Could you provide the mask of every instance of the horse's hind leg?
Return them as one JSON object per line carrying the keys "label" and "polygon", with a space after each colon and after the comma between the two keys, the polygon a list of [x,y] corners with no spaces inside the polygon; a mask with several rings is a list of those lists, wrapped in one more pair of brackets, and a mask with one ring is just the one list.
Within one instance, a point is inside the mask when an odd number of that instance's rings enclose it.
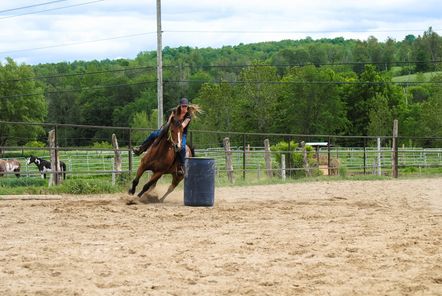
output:
{"label": "horse's hind leg", "polygon": [[160,200],[160,202],[163,202],[168,195],[174,190],[183,178],[183,177],[180,173],[179,175],[175,173],[171,175],[173,176],[172,183],[168,188],[167,192],[164,194]]}
{"label": "horse's hind leg", "polygon": [[141,197],[145,192],[149,191],[154,188],[157,182],[162,175],[162,173],[157,172],[153,174],[149,180],[143,187],[143,189],[139,192],[138,197]]}

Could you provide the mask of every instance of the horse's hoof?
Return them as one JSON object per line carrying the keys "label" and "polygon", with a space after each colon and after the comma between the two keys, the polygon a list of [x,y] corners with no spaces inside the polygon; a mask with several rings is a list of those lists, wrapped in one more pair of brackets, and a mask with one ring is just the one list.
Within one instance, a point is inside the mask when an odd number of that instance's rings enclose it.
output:
{"label": "horse's hoof", "polygon": [[124,202],[126,202],[126,205],[133,205],[138,203],[133,199],[128,199]]}
{"label": "horse's hoof", "polygon": [[134,190],[130,189],[128,190],[128,194],[133,195],[134,194]]}

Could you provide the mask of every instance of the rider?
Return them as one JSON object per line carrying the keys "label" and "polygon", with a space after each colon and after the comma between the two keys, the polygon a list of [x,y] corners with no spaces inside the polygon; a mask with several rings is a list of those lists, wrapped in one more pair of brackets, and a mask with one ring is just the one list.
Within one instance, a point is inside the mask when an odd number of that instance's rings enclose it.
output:
{"label": "rider", "polygon": [[[178,120],[178,124],[181,124],[183,128],[182,143],[181,150],[178,158],[181,166],[180,170],[184,165],[185,158],[186,152],[186,143],[187,133],[190,122],[192,118],[192,113],[189,109],[189,102],[187,98],[181,98],[179,102],[179,106],[176,108]],[[133,148],[133,153],[138,156],[149,148],[157,137],[161,134],[161,127],[160,129],[153,131],[144,141],[141,145]],[[173,111],[169,118],[168,123],[173,115]],[[195,109],[198,109],[197,105]]]}

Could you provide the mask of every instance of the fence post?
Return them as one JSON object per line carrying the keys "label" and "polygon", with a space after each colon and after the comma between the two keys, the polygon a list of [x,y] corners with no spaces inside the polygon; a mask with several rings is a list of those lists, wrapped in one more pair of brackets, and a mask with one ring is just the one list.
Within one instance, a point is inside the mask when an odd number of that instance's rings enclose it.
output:
{"label": "fence post", "polygon": [[60,168],[57,155],[56,144],[56,136],[55,138],[56,133],[54,129],[50,131],[49,130],[48,138],[50,151],[51,159],[51,166],[52,172],[50,175],[48,186],[58,185],[60,183],[59,180],[59,176],[58,172],[60,171]]}
{"label": "fence post", "polygon": [[397,143],[398,131],[398,121],[396,118],[393,123],[393,129],[392,148],[392,166],[393,176],[394,178],[398,178],[398,147]]}
{"label": "fence post", "polygon": [[286,166],[285,155],[283,152],[281,155],[281,174],[282,180],[286,180]]}
{"label": "fence post", "polygon": [[122,168],[121,152],[119,149],[119,147],[116,135],[114,134],[112,134],[112,143],[114,150],[115,155],[113,165],[112,179],[114,184],[116,172],[121,172]]}
{"label": "fence post", "polygon": [[132,130],[133,129],[129,128],[129,139],[128,152],[129,172],[130,176],[132,173],[133,162],[132,153]]}
{"label": "fence post", "polygon": [[243,134],[243,180],[245,180],[246,176],[246,146],[245,148],[246,142],[246,134]]}
{"label": "fence post", "polygon": [[327,164],[328,176],[331,176],[332,171],[331,168],[331,137],[328,138],[327,149]]}
{"label": "fence post", "polygon": [[365,176],[366,174],[366,165],[367,167],[366,160],[367,159],[366,150],[367,143],[366,142],[366,138],[364,138],[363,141],[363,172]]}
{"label": "fence post", "polygon": [[379,137],[377,139],[377,153],[378,151],[377,160],[377,175],[380,176],[382,174],[381,169],[381,141]]}
{"label": "fence post", "polygon": [[230,142],[228,137],[225,137],[223,141],[226,158],[226,167],[228,179],[230,183],[233,183],[233,170],[232,157],[232,153],[230,147]]}
{"label": "fence post", "polygon": [[288,136],[288,144],[287,161],[287,165],[289,177],[291,178],[292,174],[292,163],[291,158],[292,160],[291,142],[291,138],[292,137]]}
{"label": "fence post", "polygon": [[269,139],[265,139],[264,142],[264,146],[265,150],[264,155],[265,159],[266,169],[267,176],[271,178],[272,176],[272,170],[271,157],[270,148]]}

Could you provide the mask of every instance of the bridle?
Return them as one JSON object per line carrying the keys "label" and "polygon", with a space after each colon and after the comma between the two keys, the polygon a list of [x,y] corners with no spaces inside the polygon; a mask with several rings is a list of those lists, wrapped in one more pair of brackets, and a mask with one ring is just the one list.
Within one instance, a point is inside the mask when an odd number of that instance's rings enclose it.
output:
{"label": "bridle", "polygon": [[[175,152],[177,152],[181,150],[181,134],[179,131],[177,135],[178,142],[175,142],[173,138],[172,133],[171,127],[170,125],[168,129],[167,140],[172,143],[172,147],[173,147]],[[174,122],[172,124],[177,127],[180,121],[173,119]]]}

